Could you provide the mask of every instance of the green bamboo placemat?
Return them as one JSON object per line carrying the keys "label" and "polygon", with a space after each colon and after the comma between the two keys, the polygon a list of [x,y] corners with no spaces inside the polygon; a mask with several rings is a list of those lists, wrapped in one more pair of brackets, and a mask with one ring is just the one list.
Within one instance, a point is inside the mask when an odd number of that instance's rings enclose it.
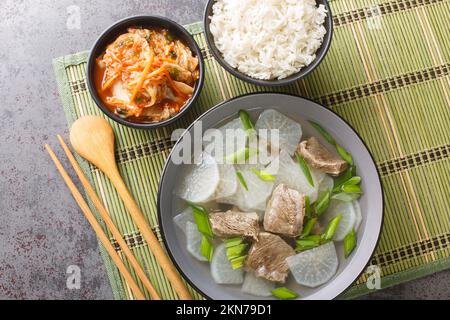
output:
{"label": "green bamboo placemat", "polygon": [[[385,202],[384,225],[380,241],[371,263],[380,267],[382,288],[432,273],[450,267],[450,192],[449,188],[450,174],[450,98],[450,47],[448,25],[449,2],[445,0],[401,0],[386,2],[382,0],[332,0],[331,5],[334,16],[334,34],[331,48],[321,65],[305,79],[294,84],[272,90],[292,93],[308,97],[331,108],[348,121],[364,139],[375,158],[383,182]],[[250,92],[268,91],[268,89],[241,82],[226,72],[215,62],[206,46],[201,23],[188,26],[202,50],[206,65],[206,78],[202,94],[191,112],[176,123],[168,127],[151,131],[136,130],[112,123],[117,137],[117,158],[121,172],[156,234],[160,237],[156,209],[156,196],[161,170],[172,145],[170,138],[172,130],[179,127],[185,127],[205,110],[226,99]],[[126,240],[147,271],[156,288],[165,299],[175,299],[176,295],[161,270],[157,265],[110,183],[96,168],[80,160],[84,169]],[[91,99],[86,87],[85,74],[87,52],[54,59],[54,67],[69,127],[79,117],[86,114],[103,115]],[[105,251],[100,247],[115,297],[120,300],[132,298],[129,290]],[[342,297],[349,298],[370,292],[366,285],[368,274],[364,273]],[[194,298],[202,298],[193,289]]]}

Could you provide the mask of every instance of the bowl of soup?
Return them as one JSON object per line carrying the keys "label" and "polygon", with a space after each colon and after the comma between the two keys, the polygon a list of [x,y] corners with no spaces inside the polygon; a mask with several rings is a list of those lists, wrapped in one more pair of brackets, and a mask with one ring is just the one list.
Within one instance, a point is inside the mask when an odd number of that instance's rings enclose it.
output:
{"label": "bowl of soup", "polygon": [[155,16],[134,16],[122,20],[116,23],[103,32],[95,43],[89,55],[87,70],[88,76],[87,80],[89,89],[94,101],[105,114],[116,122],[135,128],[153,128],[163,126],[175,121],[185,114],[197,98],[202,88],[204,77],[204,67],[200,49],[191,35],[180,25],[166,18]]}
{"label": "bowl of soup", "polygon": [[167,250],[180,272],[190,284],[206,297],[223,300],[276,299],[333,299],[349,287],[358,277],[369,262],[379,238],[383,220],[383,195],[381,182],[373,158],[361,138],[346,122],[331,110],[310,100],[298,96],[276,93],[258,93],[236,97],[211,108],[186,129],[168,156],[160,181],[157,205],[160,231]]}

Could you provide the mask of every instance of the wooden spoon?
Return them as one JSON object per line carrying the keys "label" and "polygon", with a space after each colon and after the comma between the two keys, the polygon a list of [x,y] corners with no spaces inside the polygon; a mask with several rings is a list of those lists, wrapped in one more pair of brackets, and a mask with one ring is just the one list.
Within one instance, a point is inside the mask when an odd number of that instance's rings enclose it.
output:
{"label": "wooden spoon", "polygon": [[85,116],[78,119],[72,126],[70,132],[70,140],[73,147],[78,154],[93,164],[109,178],[117,190],[134,221],[147,243],[154,256],[181,299],[187,300],[192,298],[181,278],[151,229],[145,218],[125,184],[118,170],[115,159],[114,146],[114,133],[112,128],[108,122],[102,118],[94,116]]}

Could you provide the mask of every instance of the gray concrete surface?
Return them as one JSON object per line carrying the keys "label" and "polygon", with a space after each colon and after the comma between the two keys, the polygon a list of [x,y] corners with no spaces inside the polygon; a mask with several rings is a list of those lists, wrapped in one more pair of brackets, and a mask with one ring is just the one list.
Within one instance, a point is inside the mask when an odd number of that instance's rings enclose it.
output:
{"label": "gray concrete surface", "polygon": [[[56,86],[51,61],[55,57],[88,49],[101,31],[118,19],[134,14],[157,14],[167,16],[181,23],[189,23],[201,19],[203,7],[206,0],[137,0],[133,1],[113,0],[90,1],[84,0],[40,1],[32,0],[1,0],[0,5],[0,203],[0,299],[112,299],[112,294],[98,250],[96,238],[74,202],[42,147],[44,143],[56,144],[55,135],[61,133],[67,136],[66,124]],[[450,270],[375,293],[365,298],[390,299],[425,299],[449,297]],[[81,270],[81,289],[69,290],[66,286],[66,270],[69,265],[78,265]],[[69,6],[77,6],[80,11],[80,29],[68,29]]]}

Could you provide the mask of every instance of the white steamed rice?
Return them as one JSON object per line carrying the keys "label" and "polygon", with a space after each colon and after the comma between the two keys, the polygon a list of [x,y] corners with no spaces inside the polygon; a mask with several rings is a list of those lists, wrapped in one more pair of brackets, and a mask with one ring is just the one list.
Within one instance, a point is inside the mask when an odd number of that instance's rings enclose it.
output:
{"label": "white steamed rice", "polygon": [[214,38],[215,44],[222,54],[224,58],[231,66],[252,77],[260,79],[281,79],[299,71],[303,67],[308,65],[316,58],[315,54],[321,45],[326,31],[323,25],[327,12],[323,5],[316,6],[315,0],[218,0],[213,6],[213,13],[211,17],[210,30]]}

